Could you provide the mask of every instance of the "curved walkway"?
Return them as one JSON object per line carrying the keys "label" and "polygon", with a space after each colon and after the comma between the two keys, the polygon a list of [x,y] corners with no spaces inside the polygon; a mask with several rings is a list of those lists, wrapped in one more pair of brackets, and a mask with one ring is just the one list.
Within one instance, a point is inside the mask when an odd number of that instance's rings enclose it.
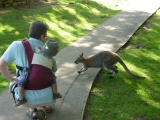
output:
{"label": "curved walkway", "polygon": [[[57,80],[59,88],[59,92],[63,95],[63,98],[57,100],[54,112],[47,115],[49,120],[82,120],[85,107],[90,90],[93,82],[96,76],[100,69],[93,68],[89,69],[85,72],[80,74],[81,75],[77,74],[77,70],[81,69],[81,65],[76,65],[74,62],[77,57],[83,52],[85,57],[92,55],[98,52],[103,50],[107,50],[115,52],[124,45],[141,25],[160,7],[157,0],[136,0],[133,4],[126,9],[100,25],[93,30],[89,33],[71,45],[59,52],[56,58],[57,59],[58,69],[59,67],[57,74],[58,80]],[[13,106],[14,102],[11,94],[6,90],[0,97],[0,120],[30,120],[25,114],[26,108],[22,106],[16,108]]]}

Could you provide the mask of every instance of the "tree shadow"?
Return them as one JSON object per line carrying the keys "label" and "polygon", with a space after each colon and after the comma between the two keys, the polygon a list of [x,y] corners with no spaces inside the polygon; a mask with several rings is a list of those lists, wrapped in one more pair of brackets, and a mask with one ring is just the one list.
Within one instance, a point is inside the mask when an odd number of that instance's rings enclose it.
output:
{"label": "tree shadow", "polygon": [[[28,39],[28,30],[30,23],[37,20],[44,21],[49,24],[50,30],[48,33],[48,39],[51,38],[57,40],[60,44],[60,49],[62,49],[78,39],[79,38],[88,33],[93,28],[107,19],[111,17],[115,14],[119,12],[118,10],[112,10],[94,1],[87,2],[77,1],[76,3],[72,4],[69,3],[67,4],[43,3],[29,5],[29,6],[25,5],[16,7],[6,8],[0,11],[8,10],[11,11],[0,15],[1,16],[0,21],[1,25],[0,40],[1,38],[0,49],[0,54],[2,55],[6,48],[15,40],[19,40]],[[112,13],[109,17],[107,14]],[[85,22],[85,24],[81,24]]]}

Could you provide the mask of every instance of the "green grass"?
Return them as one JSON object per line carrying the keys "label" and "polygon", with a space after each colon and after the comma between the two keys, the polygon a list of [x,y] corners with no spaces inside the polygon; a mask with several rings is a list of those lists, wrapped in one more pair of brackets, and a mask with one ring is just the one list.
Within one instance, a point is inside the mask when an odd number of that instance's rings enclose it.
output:
{"label": "green grass", "polygon": [[160,120],[160,116],[159,112],[160,108],[160,79],[159,81],[160,76],[159,72],[160,68],[160,33],[159,35],[160,27],[160,11],[159,9],[155,15],[154,15],[142,25],[140,29],[138,29],[134,36],[130,40],[129,44],[138,44],[142,46],[142,49],[124,49],[119,51],[121,57],[132,72],[138,75],[147,77],[144,79],[135,78],[126,73],[122,66],[119,64],[117,64],[119,72],[114,79],[108,79],[108,75],[104,74],[107,72],[101,70],[100,73],[95,81],[93,88],[87,103],[84,120]]}
{"label": "green grass", "polygon": [[[38,3],[33,5],[18,7],[13,7],[1,9],[0,10],[0,58],[4,52],[11,43],[16,40],[20,40],[28,39],[28,32],[29,26],[33,21],[37,21],[37,20],[46,22],[49,25],[50,29],[47,35],[47,39],[51,38],[57,40],[59,43],[60,50],[61,50],[67,46],[74,42],[86,34],[95,27],[110,18],[114,15],[121,11],[120,10],[112,9],[115,7],[111,6],[106,6],[102,4],[95,1],[91,1],[85,2],[85,0],[78,0],[75,2],[72,0],[57,0],[60,2],[56,3]],[[0,93],[5,90],[8,85],[9,82],[0,74]],[[15,65],[12,63],[8,65],[9,69],[15,69]],[[2,14],[1,13],[5,11],[6,11],[6,10],[10,11]],[[118,1],[120,0],[115,0]]]}

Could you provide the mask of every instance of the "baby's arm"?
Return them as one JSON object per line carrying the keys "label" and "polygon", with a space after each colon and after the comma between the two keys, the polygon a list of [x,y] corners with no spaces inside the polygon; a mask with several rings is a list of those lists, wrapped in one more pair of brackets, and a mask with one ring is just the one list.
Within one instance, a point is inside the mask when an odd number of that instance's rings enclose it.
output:
{"label": "baby's arm", "polygon": [[56,70],[57,72],[57,67],[54,67],[52,68],[53,72],[51,72],[55,75]]}
{"label": "baby's arm", "polygon": [[37,46],[35,46],[35,51],[37,49],[41,49],[41,47]]}

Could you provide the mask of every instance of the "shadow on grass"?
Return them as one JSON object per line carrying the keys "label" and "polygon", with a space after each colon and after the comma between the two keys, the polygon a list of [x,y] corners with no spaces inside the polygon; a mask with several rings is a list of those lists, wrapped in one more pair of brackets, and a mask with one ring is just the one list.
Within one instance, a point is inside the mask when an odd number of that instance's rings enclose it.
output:
{"label": "shadow on grass", "polygon": [[28,30],[30,23],[31,23],[38,20],[46,22],[49,26],[50,27],[50,31],[48,33],[48,38],[52,38],[58,41],[60,45],[60,49],[62,49],[70,44],[75,41],[82,36],[86,34],[92,29],[96,26],[104,21],[108,18],[119,12],[120,11],[109,9],[100,4],[96,2],[92,1],[86,3],[86,2],[77,1],[75,4],[71,4],[67,3],[63,5],[55,5],[50,4],[48,8],[41,9],[41,5],[43,8],[42,3],[39,3],[37,9],[34,9],[34,6],[30,7],[26,10],[27,7],[25,6],[22,8],[16,7],[18,8],[7,8],[10,12],[3,14],[1,14],[0,21],[1,28],[0,35],[1,42],[0,47],[0,55],[4,54],[3,53],[10,44],[15,40],[20,40],[27,39],[28,37]]}

